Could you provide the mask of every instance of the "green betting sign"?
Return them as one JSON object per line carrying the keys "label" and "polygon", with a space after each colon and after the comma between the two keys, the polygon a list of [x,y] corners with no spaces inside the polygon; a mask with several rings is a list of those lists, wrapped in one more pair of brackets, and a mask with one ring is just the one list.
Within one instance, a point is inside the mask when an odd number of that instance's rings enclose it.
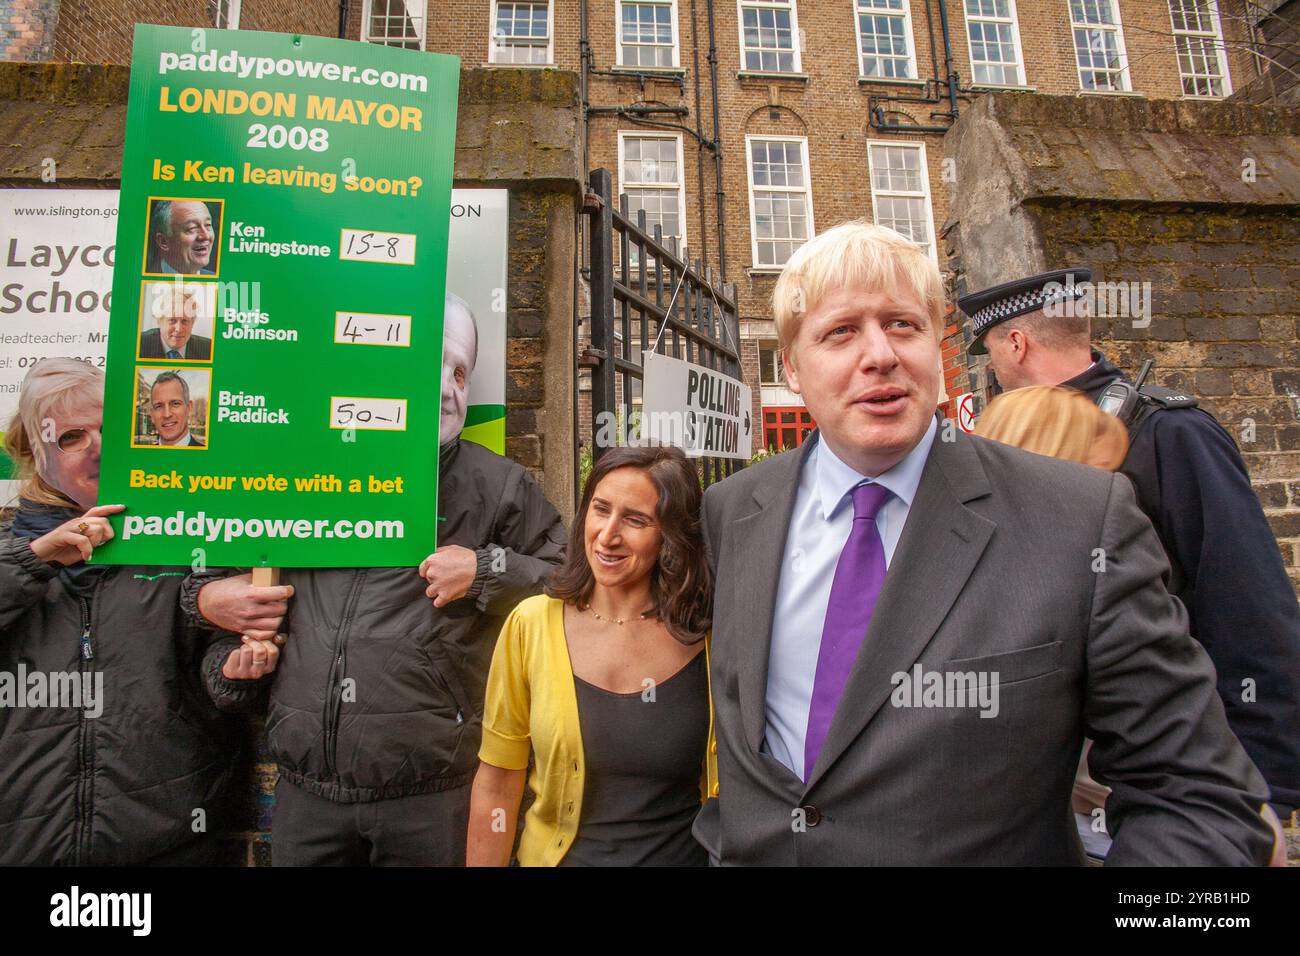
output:
{"label": "green betting sign", "polygon": [[141,26],[135,31],[108,348],[99,502],[127,505],[112,521],[118,537],[94,556],[105,563],[302,567],[415,565],[435,547],[442,332],[459,66],[458,58],[320,37]]}

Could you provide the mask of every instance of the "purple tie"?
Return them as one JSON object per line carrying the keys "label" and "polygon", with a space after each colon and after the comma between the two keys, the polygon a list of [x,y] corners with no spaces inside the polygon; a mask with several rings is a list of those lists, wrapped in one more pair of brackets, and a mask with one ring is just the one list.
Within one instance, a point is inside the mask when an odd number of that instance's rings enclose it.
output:
{"label": "purple tie", "polygon": [[878,484],[860,484],[853,489],[854,518],[852,529],[838,559],[829,598],[821,640],[810,707],[805,744],[804,781],[808,779],[822,747],[844,688],[871,619],[886,572],[883,544],[874,519],[891,492]]}

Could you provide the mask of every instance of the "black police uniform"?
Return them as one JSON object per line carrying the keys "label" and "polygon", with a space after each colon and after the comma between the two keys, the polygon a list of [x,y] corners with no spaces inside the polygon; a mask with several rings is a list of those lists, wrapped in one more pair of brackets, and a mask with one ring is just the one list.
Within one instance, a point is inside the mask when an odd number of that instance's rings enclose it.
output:
{"label": "black police uniform", "polygon": [[[1169,401],[1170,408],[1149,400],[1140,404],[1130,430],[1131,447],[1120,469],[1134,485],[1140,507],[1151,520],[1165,548],[1173,572],[1168,588],[1187,607],[1190,632],[1206,649],[1217,669],[1218,687],[1231,727],[1271,787],[1271,801],[1283,815],[1300,806],[1300,608],[1276,543],[1235,442],[1213,417],[1185,397]],[[1013,281],[959,298],[958,305],[971,318],[974,337],[970,353],[984,354],[983,336],[998,323],[1052,305],[1061,305],[1086,295],[1092,271],[1075,267]],[[1096,402],[1110,384],[1128,378],[1094,349],[1092,367],[1062,385],[1084,392]],[[1145,386],[1143,392],[1172,397],[1169,391]]]}
{"label": "black police uniform", "polygon": [[[1300,608],[1272,532],[1250,482],[1248,471],[1233,439],[1211,415],[1196,407],[1158,408],[1132,433],[1130,449],[1120,469],[1134,485],[1139,503],[1160,536],[1173,570],[1169,587],[1189,611],[1190,630],[1213,660],[1230,725],[1271,787],[1273,805],[1287,812],[1300,806]],[[1084,392],[1095,402],[1110,383],[1128,378],[1094,349],[1094,366],[1062,385]],[[1246,679],[1254,683],[1254,701],[1243,701]]]}

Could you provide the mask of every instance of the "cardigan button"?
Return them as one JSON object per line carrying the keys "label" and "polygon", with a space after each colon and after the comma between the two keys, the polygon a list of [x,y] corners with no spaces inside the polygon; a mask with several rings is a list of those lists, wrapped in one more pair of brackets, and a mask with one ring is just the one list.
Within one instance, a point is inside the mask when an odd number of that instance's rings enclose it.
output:
{"label": "cardigan button", "polygon": [[716,755],[717,751],[717,746],[716,739],[710,743],[710,752]]}
{"label": "cardigan button", "polygon": [[711,796],[716,797],[719,795],[719,783],[713,783],[711,790]]}
{"label": "cardigan button", "polygon": [[571,815],[574,811],[574,805],[572,801],[567,804],[566,811]]}

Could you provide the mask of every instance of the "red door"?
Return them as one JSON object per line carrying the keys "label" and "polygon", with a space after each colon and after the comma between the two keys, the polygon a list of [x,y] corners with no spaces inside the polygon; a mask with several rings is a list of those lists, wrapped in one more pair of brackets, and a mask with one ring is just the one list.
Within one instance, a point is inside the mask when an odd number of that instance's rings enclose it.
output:
{"label": "red door", "polygon": [[769,451],[781,451],[800,447],[809,433],[816,427],[806,407],[802,406],[763,407],[763,437],[764,447]]}

